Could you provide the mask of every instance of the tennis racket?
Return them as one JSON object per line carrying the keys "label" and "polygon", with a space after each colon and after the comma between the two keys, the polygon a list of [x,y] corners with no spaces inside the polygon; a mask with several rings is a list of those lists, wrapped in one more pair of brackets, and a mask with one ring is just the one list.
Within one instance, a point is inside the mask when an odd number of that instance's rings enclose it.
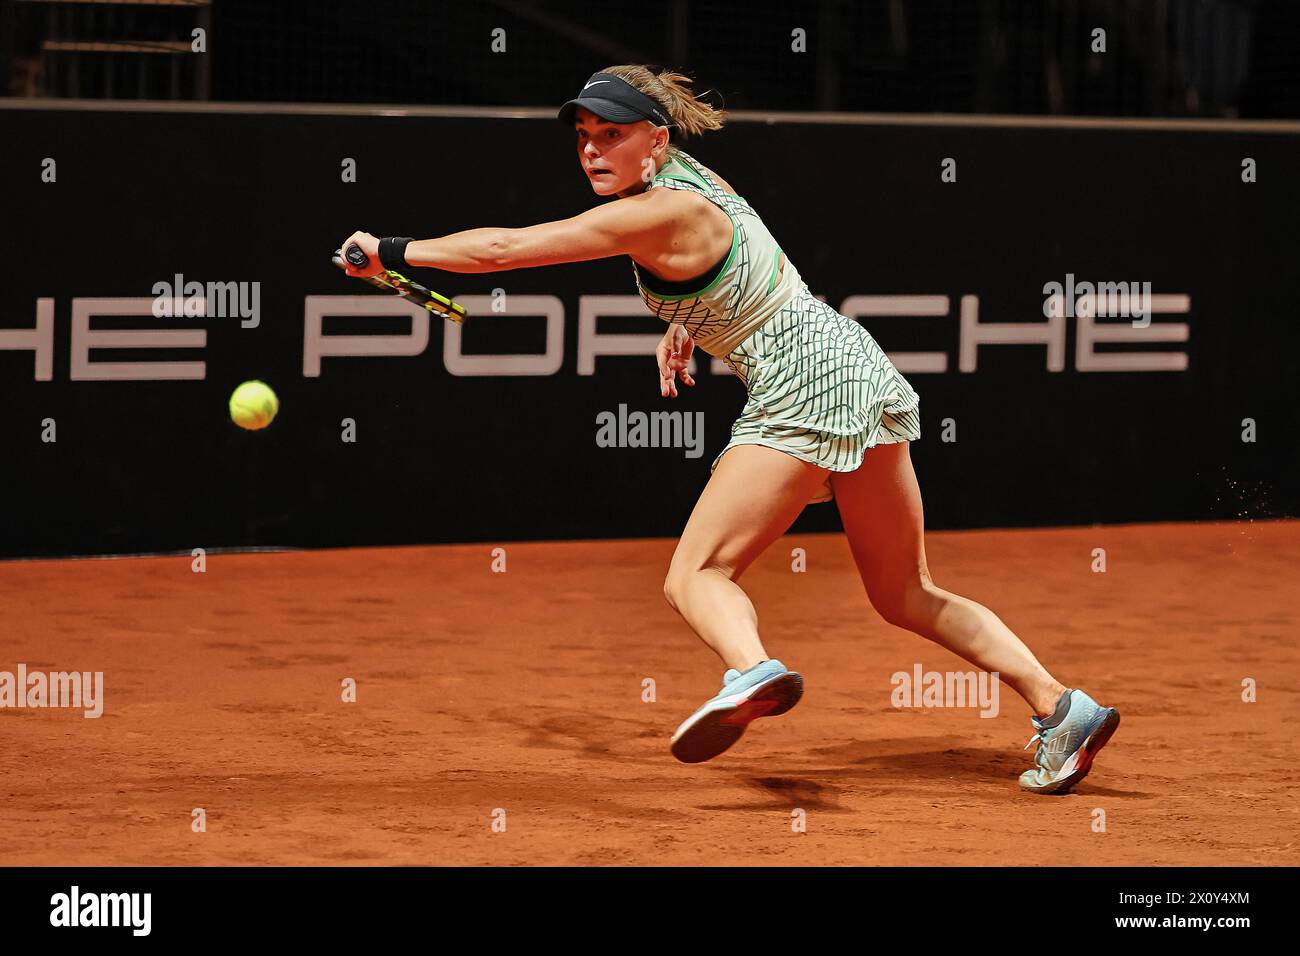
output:
{"label": "tennis racket", "polygon": [[[468,316],[464,307],[392,270],[386,270],[376,275],[365,277],[364,281],[386,292],[393,293],[408,299],[430,312],[444,317],[459,324]],[[363,268],[369,264],[369,258],[359,246],[354,243],[347,248],[345,263],[342,252],[336,250],[331,261],[342,270],[349,264],[356,268]]]}

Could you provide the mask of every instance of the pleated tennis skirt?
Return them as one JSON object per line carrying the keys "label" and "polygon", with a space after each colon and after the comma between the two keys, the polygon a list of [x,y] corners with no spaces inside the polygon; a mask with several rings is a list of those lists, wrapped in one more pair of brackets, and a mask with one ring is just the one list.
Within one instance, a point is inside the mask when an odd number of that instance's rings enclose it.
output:
{"label": "pleated tennis skirt", "polygon": [[[920,436],[919,397],[862,325],[813,296],[805,287],[793,300],[723,359],[745,386],[749,396],[740,416],[733,425],[730,440],[711,464],[712,471],[729,448],[746,443],[771,447],[834,472],[852,472],[861,466],[866,450],[877,445],[917,440]],[[833,500],[830,477],[808,503]]]}

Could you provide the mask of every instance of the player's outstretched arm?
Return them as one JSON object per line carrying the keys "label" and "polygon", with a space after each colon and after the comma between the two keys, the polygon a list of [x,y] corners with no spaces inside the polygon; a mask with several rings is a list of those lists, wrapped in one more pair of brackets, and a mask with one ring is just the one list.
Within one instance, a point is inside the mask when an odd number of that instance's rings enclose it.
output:
{"label": "player's outstretched arm", "polygon": [[[437,238],[412,241],[406,246],[405,257],[408,265],[461,273],[484,273],[590,260],[645,251],[661,241],[684,211],[669,190],[655,190],[647,193],[616,200],[571,218],[520,228],[489,227],[472,229]],[[378,238],[358,231],[347,240],[356,243],[377,263]],[[348,269],[349,274],[362,275],[365,271]]]}

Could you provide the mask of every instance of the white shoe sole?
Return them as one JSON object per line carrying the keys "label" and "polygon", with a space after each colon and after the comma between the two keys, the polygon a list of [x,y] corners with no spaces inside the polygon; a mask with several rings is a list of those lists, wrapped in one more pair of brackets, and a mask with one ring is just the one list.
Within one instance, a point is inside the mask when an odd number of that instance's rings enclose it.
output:
{"label": "white shoe sole", "polygon": [[781,715],[791,709],[801,698],[803,691],[802,676],[794,672],[786,672],[736,694],[714,700],[684,722],[671,739],[670,749],[674,757],[685,763],[697,763],[709,760],[730,748],[743,734],[751,721],[760,717]]}

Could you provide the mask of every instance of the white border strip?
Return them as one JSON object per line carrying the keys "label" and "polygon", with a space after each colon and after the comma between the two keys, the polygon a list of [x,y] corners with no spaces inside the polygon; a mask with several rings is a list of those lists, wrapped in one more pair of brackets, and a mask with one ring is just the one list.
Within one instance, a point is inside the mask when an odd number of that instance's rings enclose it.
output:
{"label": "white border strip", "polygon": [[[1300,133],[1300,120],[1174,119],[944,114],[771,111],[729,111],[727,119],[737,122],[889,126],[1100,129],[1245,133]],[[554,121],[558,107],[509,107],[313,104],[39,98],[0,98],[0,109],[111,112],[257,114],[506,119],[546,119]]]}

